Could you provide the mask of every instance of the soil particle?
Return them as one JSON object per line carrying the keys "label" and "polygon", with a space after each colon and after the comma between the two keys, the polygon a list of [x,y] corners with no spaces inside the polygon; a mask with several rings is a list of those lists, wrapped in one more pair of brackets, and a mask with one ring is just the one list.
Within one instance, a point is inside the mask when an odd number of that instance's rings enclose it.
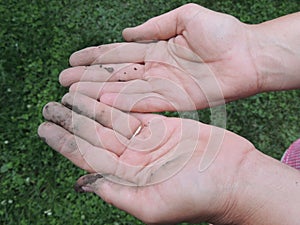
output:
{"label": "soil particle", "polygon": [[114,71],[115,70],[111,67],[104,67],[104,69],[110,73],[113,73]]}

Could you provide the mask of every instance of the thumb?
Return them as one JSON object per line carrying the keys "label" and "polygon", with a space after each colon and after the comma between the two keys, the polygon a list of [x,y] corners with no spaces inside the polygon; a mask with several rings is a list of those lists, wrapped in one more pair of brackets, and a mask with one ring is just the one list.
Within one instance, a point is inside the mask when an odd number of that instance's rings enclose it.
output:
{"label": "thumb", "polygon": [[153,18],[142,24],[136,27],[131,28],[127,28],[123,30],[123,36],[126,41],[145,41],[162,40],[166,40],[171,38],[177,35],[182,33],[185,27],[185,22],[191,10],[193,10],[199,6],[195,4],[187,4],[169,12]]}
{"label": "thumb", "polygon": [[133,186],[129,186],[122,184],[115,183],[108,180],[101,175],[96,173],[92,174],[85,175],[79,178],[74,186],[75,191],[82,193],[83,192],[90,192],[94,193],[98,195],[106,202],[115,206],[120,209],[125,211],[137,217],[141,217],[141,210],[145,202],[139,197],[137,196],[141,194],[139,190],[140,187]]}

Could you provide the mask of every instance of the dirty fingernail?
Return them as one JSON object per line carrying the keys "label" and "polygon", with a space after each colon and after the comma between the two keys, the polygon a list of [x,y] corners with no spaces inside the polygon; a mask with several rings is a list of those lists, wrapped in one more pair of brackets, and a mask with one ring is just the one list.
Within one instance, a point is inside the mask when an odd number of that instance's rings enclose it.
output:
{"label": "dirty fingernail", "polygon": [[104,177],[100,174],[89,174],[84,176],[83,176],[79,178],[74,186],[74,190],[79,193],[88,192],[93,192],[93,189],[91,185],[92,185],[99,179],[103,178]]}

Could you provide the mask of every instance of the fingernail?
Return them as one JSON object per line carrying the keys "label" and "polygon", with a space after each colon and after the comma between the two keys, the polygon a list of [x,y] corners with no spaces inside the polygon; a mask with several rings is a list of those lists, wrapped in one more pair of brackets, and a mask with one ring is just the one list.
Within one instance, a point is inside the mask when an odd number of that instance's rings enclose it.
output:
{"label": "fingernail", "polygon": [[89,174],[84,176],[80,178],[79,178],[74,186],[74,190],[79,193],[88,192],[93,192],[93,190],[92,186],[98,179],[102,179],[104,177],[100,174]]}

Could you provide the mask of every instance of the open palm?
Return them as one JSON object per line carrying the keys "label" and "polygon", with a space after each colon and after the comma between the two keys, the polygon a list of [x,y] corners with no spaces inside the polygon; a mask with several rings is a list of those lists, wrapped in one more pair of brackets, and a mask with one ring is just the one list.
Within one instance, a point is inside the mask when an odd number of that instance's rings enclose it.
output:
{"label": "open palm", "polygon": [[[39,135],[53,148],[77,165],[90,173],[77,181],[76,189],[80,191],[87,191],[94,192],[100,196],[106,201],[134,215],[145,222],[165,222],[203,220],[223,215],[233,202],[232,191],[239,177],[239,169],[244,158],[254,147],[246,140],[228,131],[191,120],[176,118],[168,118],[153,114],[126,114],[81,94],[69,93],[62,100],[63,105],[59,103],[50,103],[46,105],[43,112],[44,116],[49,121],[39,126]],[[82,114],[78,114],[65,106],[71,107]]]}
{"label": "open palm", "polygon": [[250,26],[242,23],[235,18],[231,16],[215,12],[194,4],[188,4],[163,15],[152,19],[137,27],[125,29],[122,36],[128,41],[142,41],[147,43],[130,42],[104,45],[97,47],[90,47],[74,53],[70,58],[70,62],[73,67],[62,72],[60,76],[60,81],[63,86],[71,86],[71,91],[78,91],[107,104],[126,111],[147,112],[171,110],[190,110],[199,109],[220,104],[257,93],[259,89],[259,81],[251,55],[249,51],[250,45],[248,37],[250,33]]}

